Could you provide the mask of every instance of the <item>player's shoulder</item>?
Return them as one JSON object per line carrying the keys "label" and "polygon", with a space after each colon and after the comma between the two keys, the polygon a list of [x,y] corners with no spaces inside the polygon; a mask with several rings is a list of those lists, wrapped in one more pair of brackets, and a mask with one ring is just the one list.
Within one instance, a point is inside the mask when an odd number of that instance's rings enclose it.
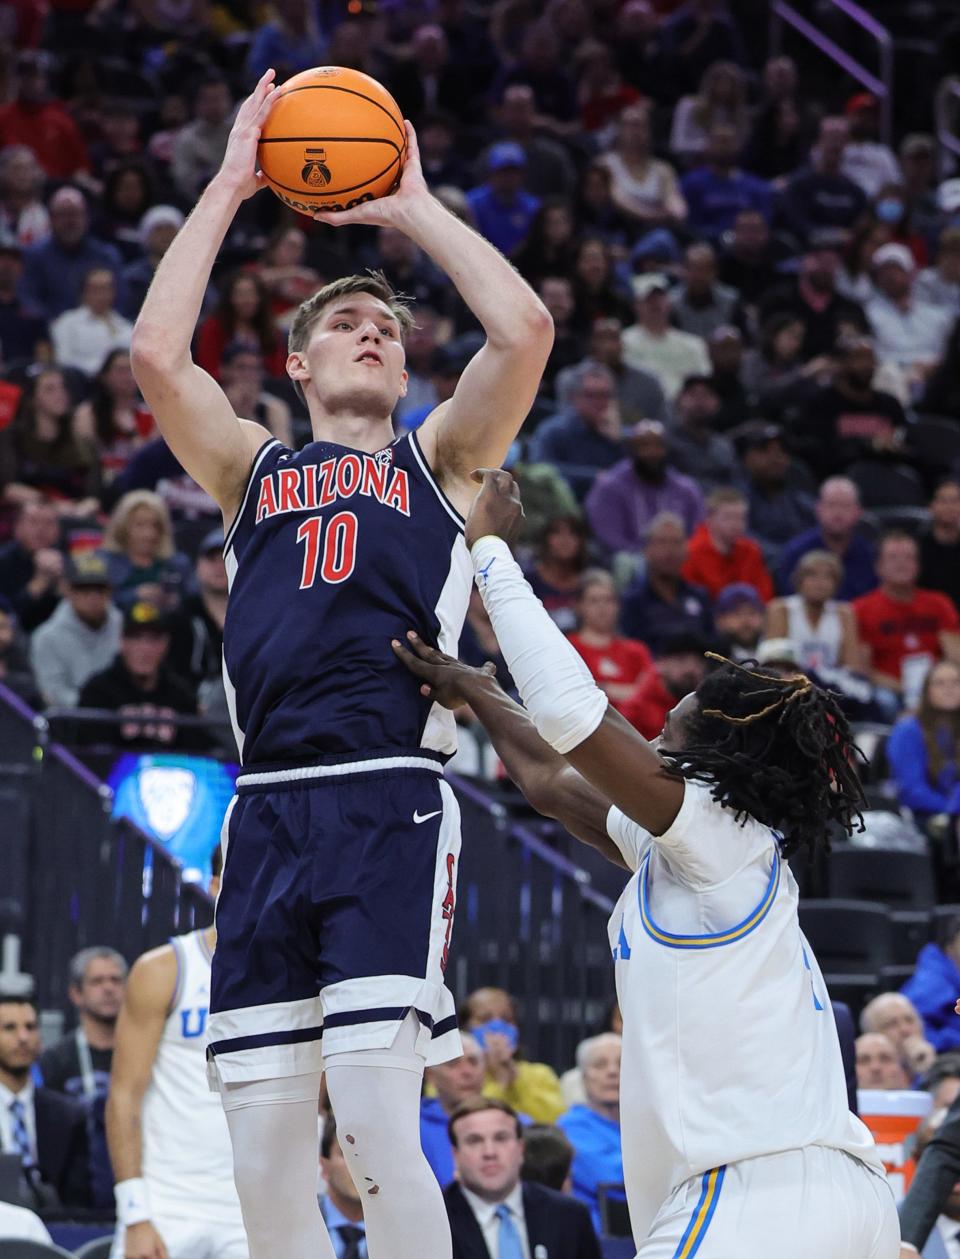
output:
{"label": "player's shoulder", "polygon": [[127,983],[127,999],[144,1008],[156,1006],[166,1008],[176,987],[181,963],[180,951],[177,945],[172,941],[148,951],[137,958],[131,968]]}

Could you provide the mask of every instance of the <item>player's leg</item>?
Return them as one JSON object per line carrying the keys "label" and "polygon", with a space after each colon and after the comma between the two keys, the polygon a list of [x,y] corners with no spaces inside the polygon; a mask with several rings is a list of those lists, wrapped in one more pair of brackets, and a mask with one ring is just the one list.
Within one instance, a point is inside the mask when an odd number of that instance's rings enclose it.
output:
{"label": "player's leg", "polygon": [[234,1153],[234,1175],[248,1241],[250,1259],[275,1259],[281,1252],[285,1259],[335,1259],[335,1252],[322,1219],[317,1198],[318,1156],[318,1103],[320,1071],[278,1079],[223,1084],[222,1096]]}
{"label": "player's leg", "polygon": [[325,1059],[327,1088],[337,1124],[338,1140],[362,1201],[370,1259],[451,1259],[453,1245],[441,1189],[421,1149],[419,1115],[425,1058],[416,1052],[420,1024],[413,1012],[406,1018],[392,1048],[336,1053]]}

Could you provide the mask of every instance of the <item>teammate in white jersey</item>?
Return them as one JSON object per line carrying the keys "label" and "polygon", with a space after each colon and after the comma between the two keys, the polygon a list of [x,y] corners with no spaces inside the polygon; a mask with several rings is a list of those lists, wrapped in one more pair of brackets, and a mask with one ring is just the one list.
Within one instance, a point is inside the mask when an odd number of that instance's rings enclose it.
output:
{"label": "teammate in white jersey", "polygon": [[869,1131],[848,1109],[838,1036],[823,978],[797,921],[798,889],[785,858],[821,843],[832,820],[850,829],[864,800],[851,760],[850,728],[832,696],[801,675],[773,676],[725,662],[670,713],[658,744],[649,744],[616,713],[529,588],[507,545],[523,513],[512,477],[490,471],[465,528],[479,587],[504,656],[530,717],[501,693],[487,672],[467,669],[414,639],[393,647],[439,703],[469,702],[486,727],[502,759],[533,805],[634,873],[611,919],[610,934],[623,1021],[621,1112],[625,1185],[640,1259],[898,1259],[899,1230],[894,1200]]}
{"label": "teammate in white jersey", "polygon": [[[110,1259],[248,1259],[248,1248],[233,1176],[232,1150],[225,1116],[218,1096],[209,1091],[205,1062],[205,1039],[215,927],[182,935],[140,957],[132,969],[118,1023],[106,1115],[109,1150],[115,1174],[118,1224]],[[220,846],[214,852],[211,891],[215,897],[219,886]]]}

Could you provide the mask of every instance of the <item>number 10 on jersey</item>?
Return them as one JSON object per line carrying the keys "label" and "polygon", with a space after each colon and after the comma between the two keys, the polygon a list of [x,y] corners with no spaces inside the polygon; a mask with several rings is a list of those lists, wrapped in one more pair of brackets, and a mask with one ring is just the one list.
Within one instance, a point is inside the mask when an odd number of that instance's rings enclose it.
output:
{"label": "number 10 on jersey", "polygon": [[355,567],[358,523],[355,513],[343,511],[336,514],[326,521],[320,516],[311,517],[300,525],[297,532],[297,541],[305,544],[300,590],[314,586],[319,566],[320,579],[329,584],[339,584],[350,577]]}

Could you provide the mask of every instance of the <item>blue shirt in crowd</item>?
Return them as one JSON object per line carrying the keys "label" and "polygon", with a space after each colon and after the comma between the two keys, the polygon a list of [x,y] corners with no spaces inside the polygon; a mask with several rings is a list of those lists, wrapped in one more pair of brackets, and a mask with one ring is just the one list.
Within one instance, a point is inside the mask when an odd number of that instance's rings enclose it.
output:
{"label": "blue shirt in crowd", "polygon": [[574,1148],[575,1153],[572,1168],[572,1193],[589,1208],[595,1229],[599,1235],[602,1231],[599,1205],[598,1186],[602,1184],[623,1185],[623,1170],[620,1123],[606,1118],[584,1105],[575,1105],[557,1120],[557,1126],[564,1131]]}
{"label": "blue shirt in crowd", "polygon": [[960,770],[956,758],[956,751],[952,746],[944,747],[945,762],[935,780],[931,776],[928,752],[923,731],[916,717],[907,717],[896,724],[887,742],[886,756],[897,783],[899,802],[918,814],[960,813]]}
{"label": "blue shirt in crowd", "polygon": [[[874,567],[873,548],[869,541],[860,535],[854,534],[844,555],[840,557],[843,567],[843,577],[835,597],[842,601],[850,601],[875,589],[878,583]],[[779,592],[785,594],[793,593],[792,574],[802,556],[813,550],[829,550],[820,528],[814,527],[797,536],[783,550],[777,574],[777,587]]]}
{"label": "blue shirt in crowd", "polygon": [[508,257],[527,237],[534,218],[541,205],[539,198],[521,189],[510,203],[505,203],[499,200],[488,185],[484,184],[469,191],[466,196],[478,231]]}
{"label": "blue shirt in crowd", "polygon": [[771,189],[765,180],[738,170],[722,174],[709,167],[702,167],[690,172],[681,179],[681,187],[689,209],[688,226],[694,233],[715,238],[732,228],[737,215],[744,210],[757,210],[769,223],[772,213]]}
{"label": "blue shirt in crowd", "polygon": [[25,303],[49,321],[80,304],[82,287],[85,276],[93,268],[99,267],[111,270],[117,282],[118,293],[114,304],[118,307],[123,303],[120,288],[121,256],[114,246],[87,236],[74,248],[65,248],[54,236],[25,251],[25,267],[20,287],[20,296]]}
{"label": "blue shirt in crowd", "polygon": [[949,956],[935,944],[929,942],[919,953],[914,974],[903,986],[901,991],[913,1002],[923,1021],[927,1039],[939,1053],[960,1049],[960,1017],[955,1013],[954,1003],[960,988],[960,970]]}
{"label": "blue shirt in crowd", "polygon": [[421,1145],[425,1156],[441,1187],[446,1187],[454,1178],[455,1169],[453,1151],[448,1134],[448,1116],[437,1097],[427,1098],[421,1100],[420,1121]]}

